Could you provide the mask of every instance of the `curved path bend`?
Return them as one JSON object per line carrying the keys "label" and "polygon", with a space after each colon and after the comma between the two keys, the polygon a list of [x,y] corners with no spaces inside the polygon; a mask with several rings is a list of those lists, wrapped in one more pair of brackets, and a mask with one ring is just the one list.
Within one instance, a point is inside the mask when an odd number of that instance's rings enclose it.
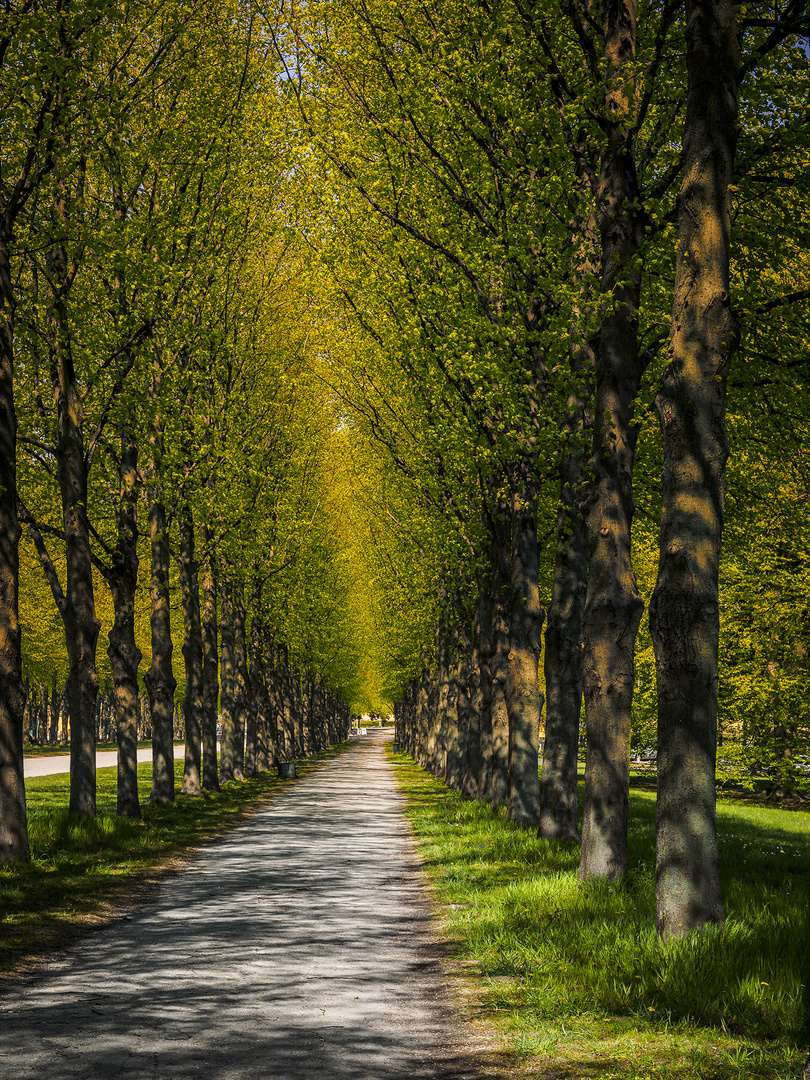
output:
{"label": "curved path bend", "polygon": [[444,987],[429,926],[429,905],[402,812],[402,803],[379,733],[355,740],[347,751],[289,787],[278,799],[200,853],[186,871],[161,885],[155,899],[56,958],[33,976],[4,988],[0,1005],[0,1077],[4,1080],[109,1080],[490,1080],[498,1074],[492,1063],[471,1052],[471,1033],[455,1013]]}

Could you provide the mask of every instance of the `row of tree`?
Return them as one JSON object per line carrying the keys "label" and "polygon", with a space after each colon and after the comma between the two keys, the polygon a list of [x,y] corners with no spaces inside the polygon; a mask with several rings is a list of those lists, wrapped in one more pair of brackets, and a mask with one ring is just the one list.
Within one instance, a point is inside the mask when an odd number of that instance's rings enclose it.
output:
{"label": "row of tree", "polygon": [[[54,681],[50,687],[43,684],[25,684],[26,702],[23,717],[23,739],[25,744],[31,744],[40,747],[65,745],[70,741],[69,717],[64,689]],[[115,699],[112,686],[106,682],[99,690],[96,702],[96,739],[101,742],[114,742],[116,738]],[[148,694],[143,690],[139,696],[136,736],[139,741],[151,738],[151,722]],[[173,734],[175,740],[182,740],[184,736],[184,727],[181,709],[175,708]]]}
{"label": "row of tree", "polygon": [[[377,514],[367,531],[401,739],[421,761],[553,838],[578,837],[576,772],[581,703],[585,703],[587,754],[580,876],[613,878],[626,872],[629,739],[638,679],[634,653],[644,605],[630,551],[634,533],[658,547],[650,611],[645,696],[656,703],[658,760],[657,925],[666,937],[723,919],[714,828],[720,612],[770,590],[755,580],[721,595],[719,574],[727,479],[727,390],[734,387],[736,440],[760,443],[738,459],[737,477],[781,460],[770,503],[806,512],[806,405],[808,265],[802,225],[808,206],[807,7],[798,0],[765,12],[719,0],[476,5],[366,1],[350,5],[323,2],[295,10],[276,38],[305,151],[300,164],[324,178],[307,193],[308,241],[334,292],[330,377],[353,423],[358,485]],[[767,616],[777,639],[774,682],[806,671],[807,593],[795,578],[807,555],[780,531],[791,561],[790,619]],[[545,746],[539,787],[535,738],[544,696],[537,676],[542,644],[545,681]],[[734,528],[750,533],[759,508],[746,504],[737,485]],[[633,524],[639,496],[647,519]],[[790,730],[808,729],[806,709]],[[778,431],[782,450],[764,445]]]}
{"label": "row of tree", "polygon": [[[171,720],[179,690],[173,662],[172,601],[182,608],[188,791],[212,775],[211,719],[221,701],[225,777],[279,748],[291,752],[345,731],[345,705],[378,711],[397,701],[398,735],[420,761],[550,838],[577,838],[577,745],[583,700],[588,743],[580,876],[612,878],[626,871],[629,737],[656,740],[659,761],[657,923],[665,937],[722,919],[714,814],[718,703],[736,714],[723,727],[723,753],[735,768],[765,728],[783,769],[810,725],[798,692],[807,665],[807,436],[808,174],[807,2],[788,0],[765,12],[725,0],[544,0],[544,4],[317,0],[269,14],[242,0],[132,1],[17,0],[3,15],[0,57],[8,152],[0,169],[0,457],[0,849],[5,859],[25,854],[21,764],[22,669],[17,592],[38,561],[63,624],[72,734],[71,809],[92,814],[98,635],[109,598],[109,660],[123,747],[134,740],[141,654],[152,655],[146,678],[153,724],[153,798],[172,799]],[[28,674],[49,679],[47,651],[29,634]],[[720,553],[729,478],[730,537],[721,590]],[[539,783],[536,732],[545,705],[545,743]],[[735,628],[721,658],[720,626]],[[737,451],[727,476],[728,432]],[[652,617],[639,634],[646,595]]]}
{"label": "row of tree", "polygon": [[[308,330],[298,305],[300,269],[285,182],[288,152],[275,69],[252,7],[237,0],[195,0],[191,3],[23,0],[5,6],[0,27],[0,84],[4,149],[0,176],[0,859],[25,858],[27,849],[22,761],[24,672],[49,683],[54,668],[64,668],[70,728],[70,811],[83,816],[96,813],[95,753],[100,631],[106,627],[119,757],[119,814],[139,815],[136,768],[139,692],[148,692],[153,759],[152,799],[174,799],[173,732],[176,706],[182,698],[186,751],[183,791],[189,794],[267,765],[274,757],[307,752],[346,735],[349,699],[358,694],[358,644],[349,583],[339,566],[339,535],[321,511],[330,498],[329,402],[308,368]],[[61,624],[61,648],[47,637],[51,619],[33,573],[43,576]],[[21,613],[27,636],[21,641],[19,584],[37,605]],[[220,773],[215,754],[217,712],[222,716]],[[174,657],[177,638],[182,642],[182,677]]]}

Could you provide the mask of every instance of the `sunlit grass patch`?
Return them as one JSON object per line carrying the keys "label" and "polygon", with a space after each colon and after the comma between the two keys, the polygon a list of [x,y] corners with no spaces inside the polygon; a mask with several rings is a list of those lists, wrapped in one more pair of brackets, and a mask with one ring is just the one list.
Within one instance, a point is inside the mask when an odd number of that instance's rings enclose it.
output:
{"label": "sunlit grass patch", "polygon": [[528,1075],[729,1080],[742,1076],[798,1078],[809,1027],[810,937],[807,912],[810,905],[810,815],[723,800],[718,808],[722,879],[728,919],[725,926],[664,946],[654,929],[654,792],[632,790],[628,874],[620,883],[577,883],[579,845],[538,841],[533,830],[517,827],[487,807],[459,797],[400,754],[393,757],[418,845],[442,906],[442,927],[466,969],[477,973],[485,1003],[497,1018],[507,1045]]}

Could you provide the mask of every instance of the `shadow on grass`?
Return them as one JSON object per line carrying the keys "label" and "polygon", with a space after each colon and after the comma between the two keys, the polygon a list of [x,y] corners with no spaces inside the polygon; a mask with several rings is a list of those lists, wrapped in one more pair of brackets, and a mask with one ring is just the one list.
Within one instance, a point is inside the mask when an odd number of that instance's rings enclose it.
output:
{"label": "shadow on grass", "polygon": [[[728,801],[717,808],[721,869],[728,923],[665,946],[655,934],[655,796],[651,791],[631,790],[627,877],[616,883],[576,881],[580,845],[545,842],[485,806],[457,795],[413,764],[405,755],[396,755],[397,773],[408,800],[408,812],[427,867],[448,910],[446,926],[458,956],[474,961],[487,983],[487,1000],[499,1013],[518,1017],[524,1034],[537,1024],[563,1025],[623,1020],[642,1039],[675,1032],[683,1042],[705,1042],[699,1073],[688,1064],[662,1064],[654,1075],[717,1077],[796,1075],[808,1037],[810,966],[809,887],[810,819],[805,814]],[[751,1054],[746,1064],[714,1060],[712,1047],[732,1040]],[[589,1075],[584,1064],[567,1062],[549,1076]],[[606,1077],[604,1060],[593,1068]]]}

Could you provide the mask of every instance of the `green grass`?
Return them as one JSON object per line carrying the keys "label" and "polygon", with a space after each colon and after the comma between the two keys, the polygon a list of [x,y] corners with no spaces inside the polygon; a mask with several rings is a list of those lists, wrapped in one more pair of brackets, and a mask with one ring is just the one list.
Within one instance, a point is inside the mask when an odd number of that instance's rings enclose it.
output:
{"label": "green grass", "polygon": [[[201,798],[177,795],[175,803],[163,807],[148,802],[151,785],[151,762],[137,767],[143,818],[142,822],[116,817],[116,767],[97,770],[97,818],[82,820],[68,813],[69,777],[65,774],[30,779],[26,782],[31,858],[24,863],[0,867],[0,975],[7,975],[29,959],[61,945],[143,896],[156,879],[181,863],[185,853],[221,832],[295,780],[280,780],[273,772],[243,781],[226,783],[218,793],[204,792]],[[306,775],[317,763],[337,755],[343,747],[337,747],[296,763],[299,776]],[[182,778],[183,760],[174,762],[178,790]]]}
{"label": "green grass", "polygon": [[718,829],[727,925],[665,946],[654,930],[654,792],[632,790],[628,875],[621,883],[577,885],[579,845],[538,841],[533,830],[517,827],[489,808],[456,795],[412,763],[407,755],[395,754],[396,772],[407,798],[407,812],[440,905],[442,927],[456,958],[480,985],[482,1006],[496,1019],[503,1041],[524,1075],[560,1078],[609,1077],[666,1080],[740,1080],[744,1077],[798,1079],[810,1039],[810,874],[810,814],[725,800],[718,804]]}

